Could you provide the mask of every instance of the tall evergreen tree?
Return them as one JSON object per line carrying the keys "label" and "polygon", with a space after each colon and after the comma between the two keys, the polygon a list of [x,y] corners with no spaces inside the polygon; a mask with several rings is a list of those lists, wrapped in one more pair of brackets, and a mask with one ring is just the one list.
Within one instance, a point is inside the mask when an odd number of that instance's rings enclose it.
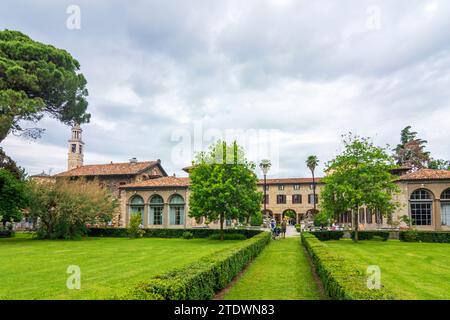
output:
{"label": "tall evergreen tree", "polygon": [[401,132],[401,137],[400,142],[394,150],[394,157],[398,165],[402,166],[406,166],[410,167],[415,170],[426,167],[430,160],[430,156],[429,152],[425,151],[425,147],[428,141],[417,138],[417,132],[411,131],[411,126],[406,126]]}

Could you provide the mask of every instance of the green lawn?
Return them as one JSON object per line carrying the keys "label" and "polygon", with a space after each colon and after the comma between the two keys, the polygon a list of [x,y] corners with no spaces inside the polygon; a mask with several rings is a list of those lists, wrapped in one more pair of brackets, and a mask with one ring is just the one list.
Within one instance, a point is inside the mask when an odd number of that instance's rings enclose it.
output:
{"label": "green lawn", "polygon": [[[18,234],[15,238],[5,239],[0,239],[0,299],[105,299],[124,292],[138,281],[147,279],[151,276],[192,262],[203,256],[234,245],[236,241],[227,241],[223,242],[204,239],[166,239],[148,238],[135,240],[118,238],[92,238],[76,241],[54,240],[33,240],[28,236]],[[68,265],[78,265],[81,269],[81,290],[69,290],[66,286],[66,281],[69,276],[66,272]]]}
{"label": "green lawn", "polygon": [[243,275],[227,293],[224,297],[225,300],[242,300],[246,299],[267,300],[311,300],[320,298],[318,289],[312,275],[310,266],[306,258],[304,250],[301,246],[299,237],[292,237],[284,239],[272,241],[254,261]]}
{"label": "green lawn", "polygon": [[397,240],[390,240],[386,242],[374,241],[361,241],[355,244],[350,240],[342,239],[338,241],[329,241],[325,243],[334,251],[349,258],[365,272],[368,265],[378,265],[381,270],[381,283],[391,290],[401,299],[450,299],[450,244],[428,243],[411,243],[401,242]]}

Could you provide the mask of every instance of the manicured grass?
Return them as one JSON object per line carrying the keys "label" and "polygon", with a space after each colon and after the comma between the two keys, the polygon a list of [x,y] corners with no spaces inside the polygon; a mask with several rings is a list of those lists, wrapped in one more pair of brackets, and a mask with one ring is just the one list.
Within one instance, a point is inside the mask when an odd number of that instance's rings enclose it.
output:
{"label": "manicured grass", "polygon": [[392,240],[386,242],[374,241],[362,241],[355,243],[347,239],[342,239],[338,241],[327,241],[326,244],[334,251],[344,256],[350,258],[364,273],[368,265],[378,265],[381,270],[381,283],[393,292],[400,299],[450,299],[450,244],[428,243],[409,243]]}
{"label": "manicured grass", "polygon": [[[34,240],[24,234],[19,234],[14,238],[0,239],[0,299],[106,299],[125,292],[139,281],[146,279],[153,275],[193,262],[201,257],[226,248],[235,245],[237,241],[216,241],[204,239],[194,239],[190,240],[149,238],[132,240],[123,238],[89,238],[77,241],[53,240]],[[68,265],[78,265],[81,269],[81,290],[69,290],[66,286],[67,278],[71,275],[66,272]]]}
{"label": "manicured grass", "polygon": [[319,291],[313,278],[310,266],[305,255],[303,247],[301,246],[299,237],[291,237],[289,238],[272,241],[254,261],[242,276],[227,293],[224,297],[225,300],[242,300],[246,299],[265,300],[311,300],[320,298]]}

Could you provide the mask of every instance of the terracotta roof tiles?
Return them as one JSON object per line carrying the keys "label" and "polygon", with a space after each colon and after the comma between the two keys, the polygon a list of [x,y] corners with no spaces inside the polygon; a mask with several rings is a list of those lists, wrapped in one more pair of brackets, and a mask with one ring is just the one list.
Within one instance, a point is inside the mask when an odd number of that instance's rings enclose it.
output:
{"label": "terracotta roof tiles", "polygon": [[406,174],[401,176],[398,180],[404,181],[413,180],[450,180],[450,171],[448,170],[423,169],[422,169],[417,170],[417,171],[409,173]]}
{"label": "terracotta roof tiles", "polygon": [[147,162],[125,163],[117,163],[94,165],[86,165],[67,171],[60,173],[55,176],[59,177],[86,176],[94,176],[117,175],[135,175],[147,169],[151,168],[160,163],[159,161],[145,161]]}

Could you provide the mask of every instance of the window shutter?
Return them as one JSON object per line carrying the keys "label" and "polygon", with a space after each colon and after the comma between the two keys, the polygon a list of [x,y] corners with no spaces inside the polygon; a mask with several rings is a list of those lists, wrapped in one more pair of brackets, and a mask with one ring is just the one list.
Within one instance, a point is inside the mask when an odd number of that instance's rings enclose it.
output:
{"label": "window shutter", "polygon": [[170,207],[170,212],[169,221],[171,225],[174,225],[175,223],[175,211],[173,207]]}
{"label": "window shutter", "polygon": [[182,224],[183,226],[185,218],[184,209],[182,206],[180,209],[180,224]]}

